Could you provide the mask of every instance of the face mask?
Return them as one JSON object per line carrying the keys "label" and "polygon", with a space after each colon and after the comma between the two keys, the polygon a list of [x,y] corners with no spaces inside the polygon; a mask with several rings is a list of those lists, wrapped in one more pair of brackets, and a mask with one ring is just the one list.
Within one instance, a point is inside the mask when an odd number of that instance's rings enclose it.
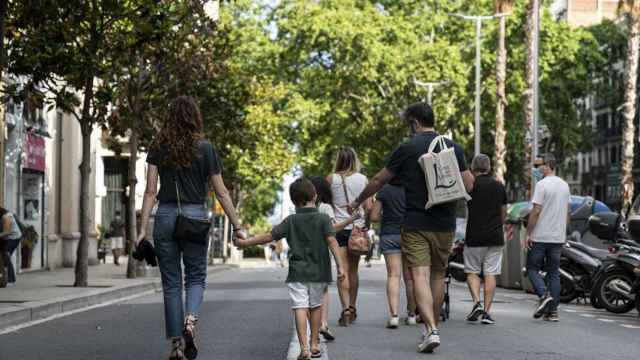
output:
{"label": "face mask", "polygon": [[543,172],[542,172],[541,168],[537,167],[539,168],[533,168],[532,176],[534,182],[540,181],[544,176]]}

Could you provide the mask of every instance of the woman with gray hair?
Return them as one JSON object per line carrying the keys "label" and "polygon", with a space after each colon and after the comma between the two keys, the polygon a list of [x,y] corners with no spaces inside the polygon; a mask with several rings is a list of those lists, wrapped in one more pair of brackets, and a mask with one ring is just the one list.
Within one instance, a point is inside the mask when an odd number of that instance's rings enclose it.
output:
{"label": "woman with gray hair", "polygon": [[[467,224],[464,255],[465,271],[470,292],[475,305],[467,317],[468,321],[476,322],[482,316],[482,324],[495,324],[490,312],[495,292],[496,282],[496,276],[501,273],[502,251],[504,244],[503,226],[505,221],[507,200],[505,186],[491,176],[491,160],[486,154],[478,154],[473,158],[471,168],[475,177],[475,181],[472,193],[472,200],[468,202],[469,213]],[[481,283],[480,274],[484,274],[484,306],[480,298]]]}

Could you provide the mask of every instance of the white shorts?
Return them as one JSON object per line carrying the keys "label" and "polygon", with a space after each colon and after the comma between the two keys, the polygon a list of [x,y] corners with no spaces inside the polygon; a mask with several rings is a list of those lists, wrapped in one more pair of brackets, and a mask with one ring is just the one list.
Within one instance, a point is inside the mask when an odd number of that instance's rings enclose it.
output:
{"label": "white shorts", "polygon": [[123,237],[112,237],[111,240],[111,248],[112,250],[119,249],[123,249],[124,247]]}
{"label": "white shorts", "polygon": [[288,284],[289,293],[292,303],[292,309],[314,309],[322,306],[322,300],[328,285],[327,283],[309,283],[293,282]]}
{"label": "white shorts", "polygon": [[503,246],[494,246],[490,247],[465,247],[463,252],[464,258],[465,273],[479,274],[482,273],[485,275],[500,275],[502,262],[503,250]]}

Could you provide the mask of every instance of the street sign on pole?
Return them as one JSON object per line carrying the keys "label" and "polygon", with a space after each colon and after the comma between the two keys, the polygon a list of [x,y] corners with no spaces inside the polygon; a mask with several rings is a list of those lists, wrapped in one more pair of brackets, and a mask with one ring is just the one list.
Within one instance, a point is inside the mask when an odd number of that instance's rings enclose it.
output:
{"label": "street sign on pole", "polygon": [[472,20],[476,22],[476,37],[475,46],[476,50],[475,67],[475,102],[474,125],[475,142],[474,151],[477,156],[481,151],[481,133],[480,129],[481,123],[481,50],[481,33],[482,21],[506,16],[510,15],[507,13],[501,13],[489,16],[474,16],[459,14],[449,14],[449,15],[461,18],[467,20]]}

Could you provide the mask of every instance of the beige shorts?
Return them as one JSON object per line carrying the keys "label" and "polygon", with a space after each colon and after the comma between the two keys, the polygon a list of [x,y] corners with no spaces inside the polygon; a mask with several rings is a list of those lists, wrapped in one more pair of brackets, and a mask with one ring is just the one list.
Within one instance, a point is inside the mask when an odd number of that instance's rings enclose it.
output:
{"label": "beige shorts", "polygon": [[465,247],[463,253],[464,257],[465,273],[479,274],[482,273],[485,275],[500,275],[502,262],[503,250],[503,246],[494,246],[490,247]]}
{"label": "beige shorts", "polygon": [[436,278],[445,276],[446,270],[448,266],[448,259],[454,239],[454,232],[411,231],[404,231],[403,229],[402,234],[401,244],[403,259],[410,268],[426,266],[431,267],[431,272]]}
{"label": "beige shorts", "polygon": [[110,237],[111,243],[111,249],[113,250],[118,249],[122,249],[124,248],[124,244],[123,237],[112,237],[111,239]]}
{"label": "beige shorts", "polygon": [[287,284],[288,286],[290,298],[292,302],[292,309],[314,309],[322,306],[322,300],[328,285],[327,283],[309,283],[293,282]]}

